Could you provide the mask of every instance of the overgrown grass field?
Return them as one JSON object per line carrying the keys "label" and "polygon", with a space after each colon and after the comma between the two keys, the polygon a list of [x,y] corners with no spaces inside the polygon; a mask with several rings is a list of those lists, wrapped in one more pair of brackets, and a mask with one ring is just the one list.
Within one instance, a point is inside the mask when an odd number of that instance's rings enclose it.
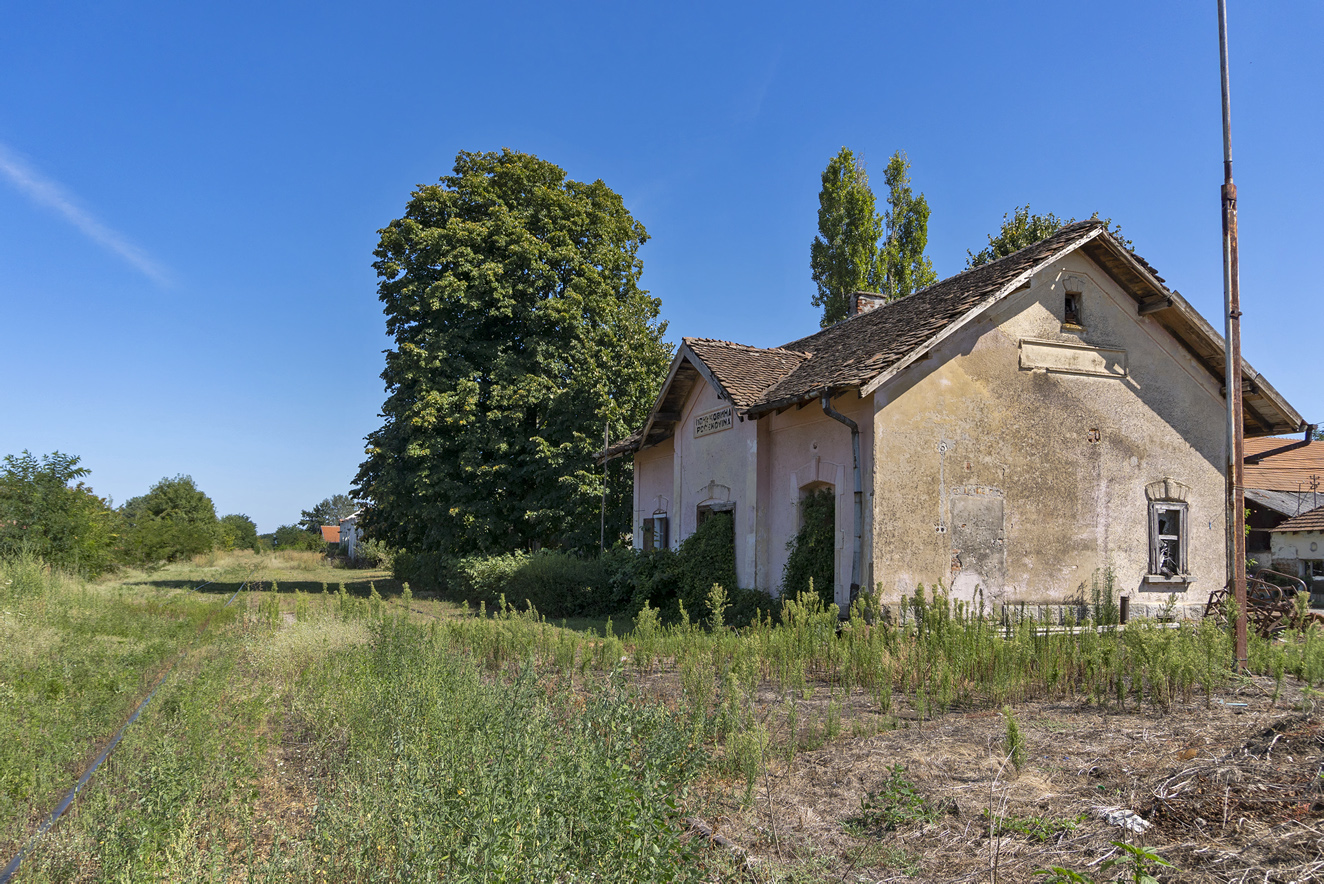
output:
{"label": "overgrown grass field", "polygon": [[[233,554],[91,584],[24,562],[0,565],[5,655],[0,666],[0,841],[11,856],[167,666],[172,674],[70,812],[28,855],[17,881],[560,881],[587,880],[685,881],[754,875],[757,880],[840,880],[843,871],[779,835],[769,783],[815,753],[907,726],[936,728],[945,716],[1007,709],[1008,735],[1023,704],[1065,701],[1108,715],[1155,715],[1206,707],[1233,681],[1227,636],[1208,622],[1173,628],[1141,621],[1119,630],[1085,622],[1052,632],[1030,620],[1001,622],[921,590],[894,621],[863,605],[843,624],[810,593],[752,624],[728,624],[725,594],[715,589],[705,607],[668,626],[648,607],[630,624],[605,622],[573,630],[507,606],[475,612],[411,594],[381,573],[331,569],[313,554]],[[1265,696],[1324,679],[1324,639],[1313,631],[1297,641],[1254,643],[1252,665],[1266,676]],[[694,836],[700,818],[761,816],[759,794],[766,798],[765,854],[758,862]],[[888,767],[891,787],[868,790],[840,838],[876,839],[861,822],[921,806],[899,770]],[[923,869],[922,858],[890,847],[854,856],[845,878],[869,867]],[[1080,820],[1027,822],[991,806],[985,820],[1007,820],[1006,832],[1070,831]],[[1008,764],[1018,745],[990,746]],[[232,606],[221,606],[248,580]]]}

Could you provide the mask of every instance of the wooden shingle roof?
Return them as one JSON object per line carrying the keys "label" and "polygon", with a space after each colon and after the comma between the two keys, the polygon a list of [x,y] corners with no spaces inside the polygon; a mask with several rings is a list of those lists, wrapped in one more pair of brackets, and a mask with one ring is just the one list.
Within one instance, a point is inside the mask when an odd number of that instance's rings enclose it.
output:
{"label": "wooden shingle roof", "polygon": [[[608,458],[658,443],[672,434],[690,390],[701,378],[711,383],[745,417],[755,418],[822,397],[853,389],[865,397],[996,302],[1030,285],[1033,274],[1074,250],[1080,250],[1134,299],[1138,315],[1151,317],[1216,378],[1223,377],[1223,337],[1177,292],[1170,290],[1149,264],[1115,240],[1102,222],[1093,219],[1067,225],[1046,239],[997,260],[963,272],[906,297],[882,305],[780,347],[762,348],[703,338],[684,338],[644,428],[599,455]],[[1247,437],[1300,431],[1305,422],[1269,383],[1243,360],[1243,411]]]}
{"label": "wooden shingle roof", "polygon": [[757,348],[725,341],[699,338],[684,338],[683,342],[706,366],[711,374],[736,407],[743,411],[755,404],[768,389],[772,388],[810,358],[808,353],[788,348]]}
{"label": "wooden shingle roof", "polygon": [[817,397],[822,392],[863,386],[929,342],[1018,277],[1102,229],[1103,223],[1091,220],[1068,225],[1047,239],[1003,258],[956,275],[916,293],[855,316],[805,338],[784,345],[783,350],[806,351],[813,356],[764,392],[750,412],[756,414]]}

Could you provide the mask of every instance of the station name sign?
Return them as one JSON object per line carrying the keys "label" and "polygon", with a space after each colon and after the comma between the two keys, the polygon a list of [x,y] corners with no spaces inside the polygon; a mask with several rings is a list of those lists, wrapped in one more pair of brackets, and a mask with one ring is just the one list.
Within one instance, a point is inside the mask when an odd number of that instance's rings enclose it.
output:
{"label": "station name sign", "polygon": [[694,434],[696,438],[729,429],[733,426],[733,410],[731,405],[696,415],[694,426]]}

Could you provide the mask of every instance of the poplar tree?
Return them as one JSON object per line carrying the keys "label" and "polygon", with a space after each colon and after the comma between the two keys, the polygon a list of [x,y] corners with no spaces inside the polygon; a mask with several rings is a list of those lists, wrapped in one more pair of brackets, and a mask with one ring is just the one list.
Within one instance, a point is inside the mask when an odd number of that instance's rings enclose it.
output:
{"label": "poplar tree", "polygon": [[[507,148],[500,153],[460,152],[451,175],[413,192],[403,215],[381,230],[374,266],[393,348],[386,352],[384,425],[367,436],[367,456],[355,480],[355,498],[370,502],[361,522],[368,535],[404,551],[456,555],[550,548],[597,548],[604,470],[594,462],[607,426],[614,442],[641,425],[672,358],[659,317],[660,301],[639,287],[646,231],[605,183],[569,181],[561,167]],[[610,469],[609,537],[629,530],[632,473],[617,460]]]}
{"label": "poplar tree", "polygon": [[882,284],[880,291],[890,300],[903,297],[937,282],[937,277],[930,260],[925,254],[927,243],[927,228],[930,212],[925,196],[921,193],[915,196],[910,185],[909,173],[910,163],[904,152],[898,150],[890,159],[885,171],[885,181],[889,189],[888,208],[885,218],[886,236],[881,248]]}
{"label": "poplar tree", "polygon": [[869,185],[867,174],[850,149],[843,147],[829,162],[822,175],[822,188],[819,195],[818,234],[811,244],[811,275],[818,288],[812,303],[823,308],[821,327],[827,327],[847,317],[850,295],[856,291],[877,291],[881,278],[878,242],[883,232],[883,220],[876,212],[874,195]]}
{"label": "poplar tree", "polygon": [[938,280],[926,253],[929,207],[923,194],[914,195],[908,175],[909,161],[901,150],[892,156],[885,171],[885,182],[888,187],[887,212],[879,216],[865,169],[845,146],[829,162],[823,174],[818,217],[819,233],[811,245],[811,272],[818,289],[811,303],[823,307],[823,328],[848,317],[850,294],[863,290],[882,294],[890,300],[908,295]]}

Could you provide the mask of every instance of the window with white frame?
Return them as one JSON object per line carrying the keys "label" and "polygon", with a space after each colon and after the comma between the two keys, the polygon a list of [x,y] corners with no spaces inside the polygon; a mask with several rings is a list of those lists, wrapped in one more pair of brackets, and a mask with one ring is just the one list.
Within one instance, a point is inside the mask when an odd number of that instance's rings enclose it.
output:
{"label": "window with white frame", "polygon": [[1187,557],[1188,549],[1188,511],[1186,502],[1162,500],[1154,500],[1149,503],[1149,576],[1170,579],[1179,579],[1189,574]]}

